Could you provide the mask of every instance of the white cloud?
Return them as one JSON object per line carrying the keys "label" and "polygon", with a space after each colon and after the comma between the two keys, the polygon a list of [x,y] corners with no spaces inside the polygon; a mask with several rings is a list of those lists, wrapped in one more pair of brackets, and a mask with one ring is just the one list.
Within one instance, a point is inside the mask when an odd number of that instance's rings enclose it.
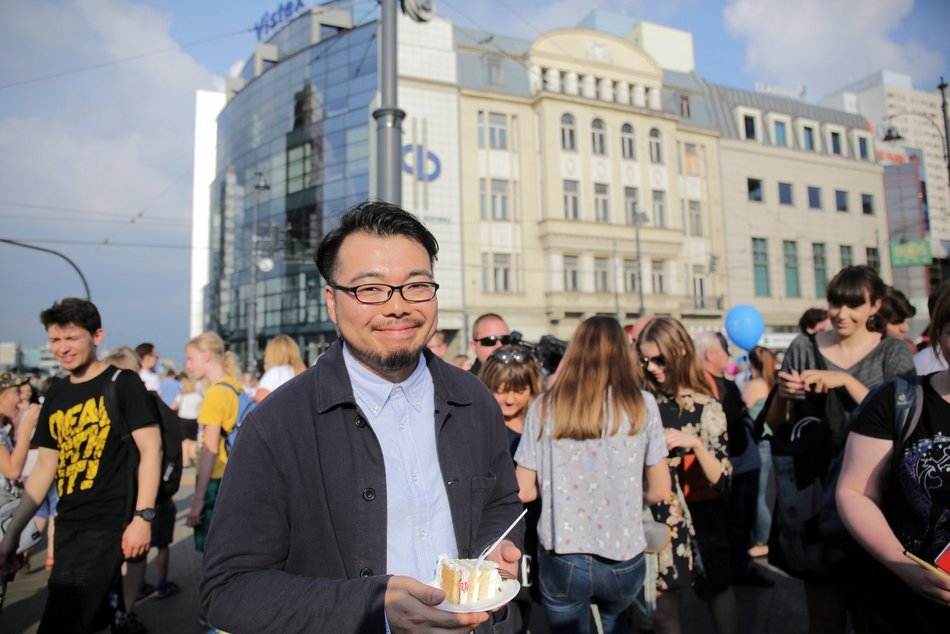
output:
{"label": "white cloud", "polygon": [[788,87],[807,85],[810,97],[818,99],[848,83],[883,69],[897,71],[911,76],[918,87],[928,86],[940,72],[945,61],[942,54],[914,41],[899,43],[891,36],[897,26],[913,9],[913,0],[799,0],[793,3],[782,0],[731,0],[723,10],[724,25],[731,34],[744,40],[748,44],[743,71],[753,79]]}
{"label": "white cloud", "polygon": [[[187,335],[190,259],[186,250],[81,246],[65,241],[188,245],[190,236],[194,90],[213,86],[214,75],[181,50],[169,34],[170,16],[125,0],[91,0],[57,3],[4,0],[0,15],[0,41],[17,54],[0,56],[0,84],[27,82],[0,90],[0,237],[45,239],[51,242],[37,244],[61,251],[73,258],[86,275],[109,332],[108,346],[154,339],[163,352],[179,358]],[[0,245],[0,267],[24,272],[23,284],[12,285],[9,278],[0,287],[6,305],[0,339],[34,343],[44,338],[36,317],[39,311],[66,294],[81,294],[82,287],[64,262],[51,256]],[[45,209],[17,207],[10,203],[23,203]],[[133,224],[127,221],[140,212],[144,217]]]}

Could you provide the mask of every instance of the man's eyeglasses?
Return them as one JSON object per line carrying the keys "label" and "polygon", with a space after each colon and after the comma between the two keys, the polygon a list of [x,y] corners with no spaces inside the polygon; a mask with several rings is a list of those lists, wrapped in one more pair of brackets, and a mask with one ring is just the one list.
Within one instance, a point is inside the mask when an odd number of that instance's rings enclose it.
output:
{"label": "man's eyeglasses", "polygon": [[350,287],[333,284],[329,284],[330,288],[352,293],[358,302],[371,305],[383,304],[389,301],[394,292],[398,291],[403,299],[408,302],[424,302],[433,300],[440,285],[434,282],[413,282],[407,284],[396,286],[380,283],[366,284]]}
{"label": "man's eyeglasses", "polygon": [[641,358],[641,362],[644,368],[646,368],[652,363],[659,368],[662,368],[666,366],[666,358],[662,355],[658,355],[653,357],[643,356]]}
{"label": "man's eyeglasses", "polygon": [[492,347],[500,343],[503,345],[509,345],[512,341],[511,336],[509,335],[495,336],[493,335],[474,340],[475,342],[484,347]]}
{"label": "man's eyeglasses", "polygon": [[497,350],[492,353],[491,357],[506,365],[513,363],[520,364],[528,362],[531,358],[529,351],[516,349],[516,350],[502,348]]}

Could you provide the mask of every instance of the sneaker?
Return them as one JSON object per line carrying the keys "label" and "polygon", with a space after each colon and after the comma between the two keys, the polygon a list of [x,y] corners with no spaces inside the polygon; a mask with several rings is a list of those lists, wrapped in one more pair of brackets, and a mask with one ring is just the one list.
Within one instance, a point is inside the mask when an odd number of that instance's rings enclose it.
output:
{"label": "sneaker", "polygon": [[167,581],[164,585],[160,585],[155,589],[154,598],[157,600],[162,600],[179,593],[180,589],[178,585],[173,581]]}
{"label": "sneaker", "polygon": [[153,585],[146,582],[143,582],[136,596],[136,601],[141,601],[157,591]]}
{"label": "sneaker", "polygon": [[117,623],[111,627],[112,634],[147,634],[147,627],[139,621],[135,613],[127,613],[121,617]]}

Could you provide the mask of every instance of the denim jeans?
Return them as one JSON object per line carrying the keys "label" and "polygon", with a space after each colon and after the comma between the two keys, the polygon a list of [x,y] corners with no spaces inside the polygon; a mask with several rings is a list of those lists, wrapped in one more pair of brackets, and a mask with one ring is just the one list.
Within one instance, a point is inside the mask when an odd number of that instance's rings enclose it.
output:
{"label": "denim jeans", "polygon": [[546,614],[552,634],[586,634],[590,631],[591,603],[598,604],[604,634],[616,634],[630,632],[624,614],[642,587],[645,575],[645,559],[642,553],[630,560],[617,562],[586,554],[559,554],[539,548],[539,585]]}
{"label": "denim jeans", "polygon": [[756,514],[753,537],[755,544],[768,544],[772,518],[772,512],[766,498],[768,481],[772,470],[771,444],[767,439],[763,439],[758,445],[758,449],[761,461],[761,466],[759,474],[759,483],[756,507]]}

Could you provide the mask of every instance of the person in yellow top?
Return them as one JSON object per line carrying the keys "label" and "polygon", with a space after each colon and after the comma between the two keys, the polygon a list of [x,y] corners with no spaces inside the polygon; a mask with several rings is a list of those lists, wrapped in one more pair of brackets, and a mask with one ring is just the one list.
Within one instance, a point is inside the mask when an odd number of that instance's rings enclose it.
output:
{"label": "person in yellow top", "polygon": [[240,371],[232,352],[226,352],[223,340],[215,332],[205,332],[189,341],[186,347],[186,370],[194,379],[207,381],[211,386],[205,392],[198,416],[198,423],[203,426],[203,441],[198,466],[193,502],[186,519],[187,525],[195,528],[195,545],[198,552],[203,552],[217,491],[227,463],[227,455],[224,447],[225,437],[236,425],[239,408],[239,393],[242,387],[238,379]]}

